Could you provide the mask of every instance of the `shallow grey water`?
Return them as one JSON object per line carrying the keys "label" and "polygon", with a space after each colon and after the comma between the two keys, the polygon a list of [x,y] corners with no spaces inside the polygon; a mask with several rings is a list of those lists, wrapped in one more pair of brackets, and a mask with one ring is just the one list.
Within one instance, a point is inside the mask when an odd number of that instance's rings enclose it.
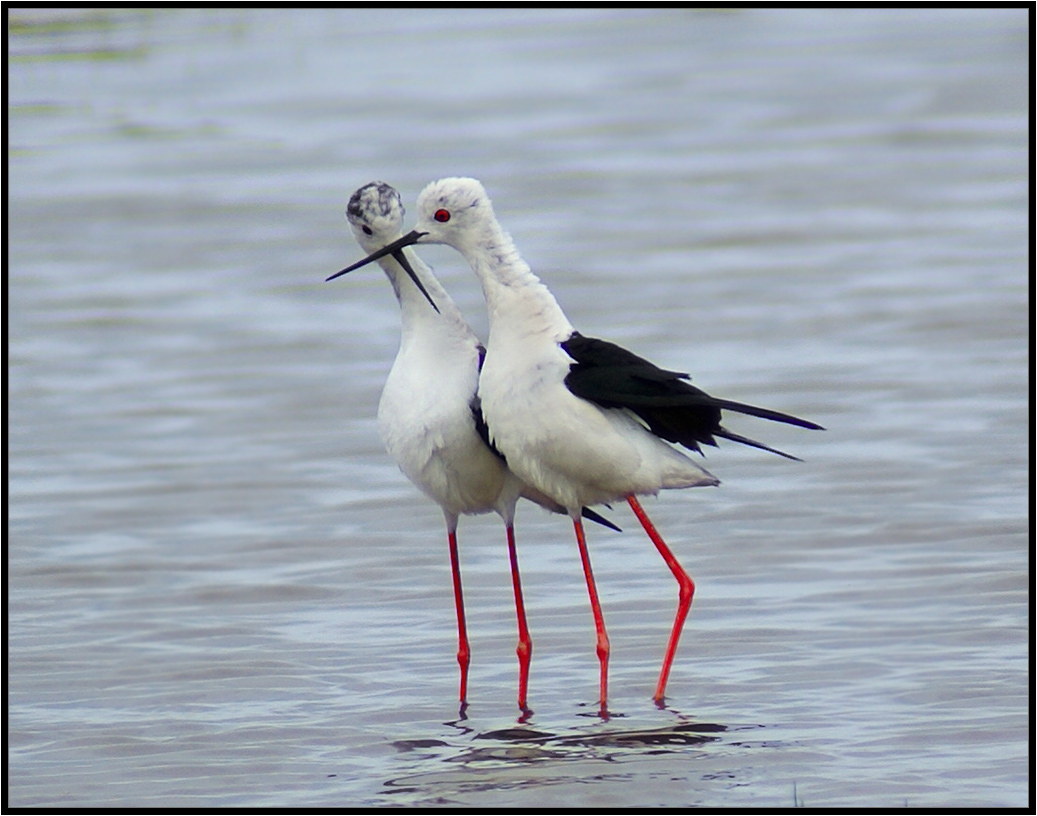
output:
{"label": "shallow grey water", "polygon": [[[994,806],[1028,802],[1028,27],[1026,11],[446,11],[414,10],[12,12],[9,29],[8,550],[10,805],[425,805]],[[457,174],[481,177],[516,242],[583,332],[614,339],[716,393],[813,418],[830,429],[822,435],[735,417],[732,427],[804,458],[799,464],[727,443],[706,458],[720,489],[669,493],[645,505],[698,584],[664,712],[650,702],[676,599],[673,581],[625,507],[611,511],[625,533],[591,532],[594,563],[612,641],[611,722],[593,716],[597,677],[592,624],[569,524],[523,507],[517,527],[534,651],[530,701],[537,715],[516,733],[513,609],[502,529],[489,516],[462,521],[461,542],[473,652],[468,719],[457,719],[455,633],[442,517],[398,472],[377,441],[374,408],[399,337],[395,302],[377,269],[324,285],[323,277],[360,256],[341,219],[346,198],[359,184],[384,178],[412,202],[427,180]],[[436,247],[425,252],[480,331],[485,325],[479,291],[457,256]]]}

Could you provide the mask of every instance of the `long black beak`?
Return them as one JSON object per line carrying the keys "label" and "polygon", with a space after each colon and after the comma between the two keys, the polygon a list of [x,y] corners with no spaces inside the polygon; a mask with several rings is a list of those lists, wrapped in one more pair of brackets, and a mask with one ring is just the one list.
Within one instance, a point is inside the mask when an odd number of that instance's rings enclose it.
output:
{"label": "long black beak", "polygon": [[362,260],[326,278],[329,281],[362,267],[387,255],[391,255],[406,272],[438,314],[439,310],[402,251],[404,247],[417,243],[426,233],[414,230],[373,253]]}

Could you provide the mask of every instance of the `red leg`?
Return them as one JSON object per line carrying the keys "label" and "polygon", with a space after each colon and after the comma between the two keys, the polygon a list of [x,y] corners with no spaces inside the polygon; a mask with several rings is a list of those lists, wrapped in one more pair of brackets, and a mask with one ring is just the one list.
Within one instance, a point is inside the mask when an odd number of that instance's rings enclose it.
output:
{"label": "red leg", "polygon": [[508,524],[507,534],[518,626],[518,644],[516,652],[519,660],[519,678],[518,703],[523,715],[520,721],[524,722],[533,712],[527,708],[527,693],[529,669],[532,651],[532,643],[527,626],[513,528]]}
{"label": "red leg", "polygon": [[580,518],[576,516],[573,520],[590,599],[597,635],[597,644],[596,651],[601,665],[600,692],[600,716],[607,718],[607,671],[610,646],[597,594],[582,524]]}
{"label": "red leg", "polygon": [[456,530],[449,530],[449,547],[458,624],[458,636],[459,644],[457,657],[460,668],[460,690],[459,694],[462,710],[467,706],[466,698],[468,669],[470,656],[466,627],[456,534]]}
{"label": "red leg", "polygon": [[694,583],[672,553],[659,534],[634,495],[629,495],[628,502],[648,535],[655,545],[677,580],[679,585],[679,601],[674,623],[654,698],[657,705],[664,705],[665,689],[671,667],[685,620],[691,605],[695,587]]}

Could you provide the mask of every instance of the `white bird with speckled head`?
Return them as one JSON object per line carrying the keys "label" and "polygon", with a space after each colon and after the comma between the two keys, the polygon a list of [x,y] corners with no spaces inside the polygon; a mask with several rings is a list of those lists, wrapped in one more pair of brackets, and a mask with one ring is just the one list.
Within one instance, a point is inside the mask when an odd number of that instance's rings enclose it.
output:
{"label": "white bird with speckled head", "polygon": [[[467,679],[470,654],[467,636],[456,533],[459,515],[497,512],[505,522],[518,620],[520,668],[518,702],[525,720],[532,713],[527,706],[527,686],[532,647],[523,604],[513,526],[517,500],[522,496],[552,511],[566,514],[567,509],[517,478],[481,436],[476,390],[484,349],[445,289],[417,256],[401,251],[384,255],[379,262],[393,288],[401,308],[401,346],[381,394],[377,415],[380,434],[386,447],[405,475],[443,510],[447,529],[459,633],[460,697],[463,712],[467,704]],[[374,182],[359,188],[348,201],[346,217],[360,246],[372,253],[400,238],[404,209],[398,192],[386,183]],[[615,527],[595,513],[587,511],[588,518]]]}
{"label": "white bird with speckled head", "polygon": [[678,607],[654,697],[656,704],[663,707],[667,681],[683,625],[692,601],[695,586],[644,512],[636,496],[668,489],[718,485],[719,480],[669,443],[676,443],[701,453],[700,444],[715,445],[717,436],[795,458],[722,427],[722,409],[814,429],[821,426],[786,414],[713,397],[688,383],[686,374],[666,371],[612,343],[582,336],[573,328],[548,288],[535,276],[497,220],[485,188],[475,179],[447,178],[428,185],[419,197],[417,228],[342,273],[415,243],[437,243],[452,246],[465,257],[481,284],[489,313],[489,339],[477,391],[490,437],[516,475],[565,507],[573,521],[596,626],[600,676],[600,713],[607,718],[607,668],[610,648],[587,550],[579,509],[588,505],[626,500],[679,583]]}

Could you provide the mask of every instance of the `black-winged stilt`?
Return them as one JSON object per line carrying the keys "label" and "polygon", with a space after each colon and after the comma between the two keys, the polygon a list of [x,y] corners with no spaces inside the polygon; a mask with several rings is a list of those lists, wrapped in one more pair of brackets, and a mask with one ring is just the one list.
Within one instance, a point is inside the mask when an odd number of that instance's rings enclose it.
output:
{"label": "black-winged stilt", "polygon": [[490,436],[515,474],[565,507],[573,521],[597,631],[601,714],[606,716],[609,643],[597,595],[580,514],[581,507],[625,498],[679,583],[679,604],[653,699],[663,707],[667,680],[695,587],[644,511],[636,496],[667,489],[717,485],[719,480],[668,443],[673,442],[695,451],[721,437],[792,457],[721,426],[721,411],[728,410],[817,430],[819,425],[790,415],[712,397],[687,382],[687,375],[664,370],[612,343],[581,336],[569,322],[552,295],[523,260],[509,235],[499,226],[484,187],[475,179],[452,178],[430,183],[419,196],[417,228],[338,274],[342,274],[391,253],[395,258],[405,245],[440,242],[461,251],[481,283],[489,314],[488,350],[479,380],[478,395]]}
{"label": "black-winged stilt", "polygon": [[[447,529],[458,625],[461,706],[466,708],[469,654],[456,533],[459,515],[497,512],[505,523],[518,622],[519,640],[517,651],[520,667],[518,701],[524,718],[528,718],[527,690],[532,644],[526,621],[513,528],[516,504],[522,496],[554,512],[567,513],[567,509],[517,478],[480,435],[481,417],[475,397],[484,349],[452,300],[430,270],[413,253],[406,257],[402,250],[382,257],[379,263],[391,283],[401,308],[401,345],[381,395],[377,415],[381,438],[405,475],[443,510]],[[345,215],[360,246],[372,253],[400,237],[404,210],[398,191],[383,182],[373,182],[358,189],[349,200]],[[586,510],[587,518],[615,527],[598,515]]]}

